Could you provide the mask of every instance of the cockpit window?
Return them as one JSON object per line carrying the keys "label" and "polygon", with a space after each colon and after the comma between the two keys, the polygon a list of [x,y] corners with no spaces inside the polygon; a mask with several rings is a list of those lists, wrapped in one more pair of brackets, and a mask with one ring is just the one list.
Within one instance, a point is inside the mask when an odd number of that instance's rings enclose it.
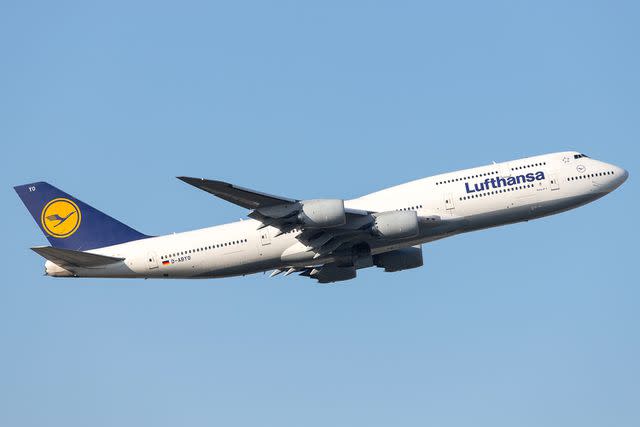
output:
{"label": "cockpit window", "polygon": [[574,157],[574,159],[584,158],[588,158],[590,157],[584,154],[575,154]]}

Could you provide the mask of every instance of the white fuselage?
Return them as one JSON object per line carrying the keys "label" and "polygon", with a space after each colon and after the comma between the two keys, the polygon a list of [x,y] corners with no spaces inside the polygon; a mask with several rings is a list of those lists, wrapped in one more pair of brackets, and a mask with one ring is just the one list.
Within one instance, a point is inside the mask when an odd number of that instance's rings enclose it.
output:
{"label": "white fuselage", "polygon": [[[437,217],[442,220],[433,225],[421,225],[419,236],[409,239],[371,243],[372,255],[404,247],[413,246],[464,232],[533,219],[575,208],[606,195],[624,182],[628,175],[623,168],[586,157],[576,158],[578,152],[560,152],[437,175],[392,187],[351,200],[345,200],[345,207],[375,212],[399,210],[416,210],[419,217]],[[204,278],[244,275],[270,270],[323,264],[333,261],[331,255],[313,259],[313,251],[305,258],[306,249],[296,238],[298,230],[279,235],[274,227],[259,228],[260,222],[250,219],[187,232],[143,239],[88,251],[97,254],[125,258],[122,262],[105,267],[76,269],[74,277]],[[69,276],[68,272],[47,260],[47,274],[54,276]]]}

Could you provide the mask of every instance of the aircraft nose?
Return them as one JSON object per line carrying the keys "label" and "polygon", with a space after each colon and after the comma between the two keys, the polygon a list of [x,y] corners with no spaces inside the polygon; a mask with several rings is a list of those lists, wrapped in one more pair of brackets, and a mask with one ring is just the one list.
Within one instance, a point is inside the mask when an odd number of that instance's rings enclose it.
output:
{"label": "aircraft nose", "polygon": [[616,166],[614,166],[614,168],[613,187],[616,188],[623,184],[627,179],[629,175],[628,171],[626,169]]}
{"label": "aircraft nose", "polygon": [[628,171],[625,169],[620,168],[622,169],[622,179],[621,183],[625,182],[627,179],[629,175]]}
{"label": "aircraft nose", "polygon": [[618,185],[620,185],[626,181],[628,177],[629,174],[627,170],[623,168],[619,167],[616,167],[616,175],[618,178]]}

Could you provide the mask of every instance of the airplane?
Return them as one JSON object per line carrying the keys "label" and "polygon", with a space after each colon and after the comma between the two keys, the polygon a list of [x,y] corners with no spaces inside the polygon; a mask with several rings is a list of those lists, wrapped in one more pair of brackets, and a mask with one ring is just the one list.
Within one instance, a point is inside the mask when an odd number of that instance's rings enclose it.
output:
{"label": "airplane", "polygon": [[160,236],[148,236],[126,225],[45,182],[39,182],[13,187],[51,244],[30,248],[45,259],[45,274],[54,277],[117,278],[220,278],[272,271],[270,276],[298,273],[324,284],[354,279],[361,268],[377,267],[391,273],[423,266],[422,244],[462,233],[530,220],[566,211],[589,203],[613,191],[627,179],[629,173],[620,167],[597,160],[575,151],[565,151],[526,158],[431,176],[388,188],[353,199],[297,199],[272,195],[220,181],[180,176],[181,180],[199,189],[249,210],[249,219],[197,230]]}

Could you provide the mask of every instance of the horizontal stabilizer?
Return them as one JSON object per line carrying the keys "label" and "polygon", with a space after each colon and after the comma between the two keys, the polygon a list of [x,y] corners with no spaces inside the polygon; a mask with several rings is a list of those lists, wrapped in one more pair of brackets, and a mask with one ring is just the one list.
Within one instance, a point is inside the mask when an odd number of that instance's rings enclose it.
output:
{"label": "horizontal stabilizer", "polygon": [[101,255],[85,252],[51,247],[47,246],[48,247],[33,247],[32,250],[48,260],[62,267],[68,266],[75,267],[82,267],[87,268],[103,266],[116,263],[124,260],[124,258],[120,258]]}

